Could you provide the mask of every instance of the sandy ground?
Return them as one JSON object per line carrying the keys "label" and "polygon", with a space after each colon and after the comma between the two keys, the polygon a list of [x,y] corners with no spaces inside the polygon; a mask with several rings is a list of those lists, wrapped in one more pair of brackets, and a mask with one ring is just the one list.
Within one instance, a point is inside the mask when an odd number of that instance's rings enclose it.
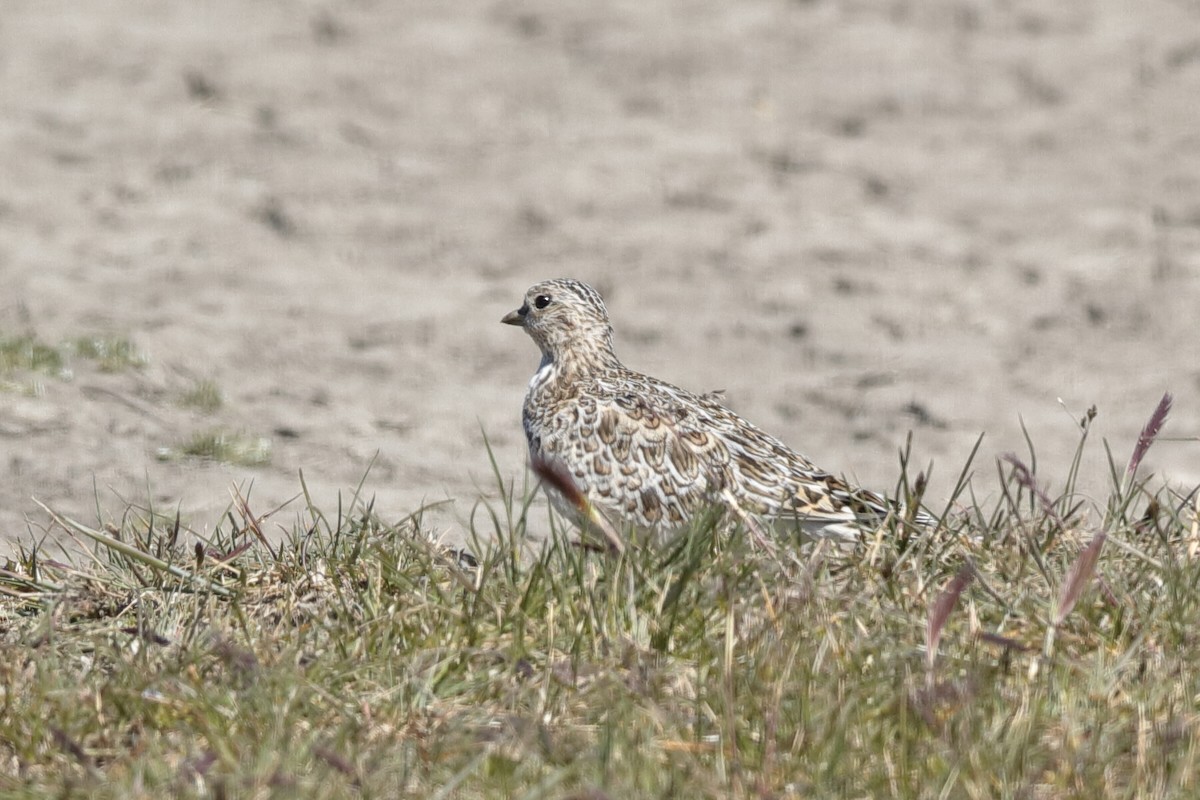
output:
{"label": "sandy ground", "polygon": [[[828,468],[888,490],[898,474],[896,452],[911,428],[916,461],[936,463],[929,497],[939,502],[981,431],[980,494],[995,494],[995,457],[1024,447],[1020,419],[1039,448],[1039,473],[1059,484],[1077,436],[1072,418],[1097,405],[1096,431],[1122,460],[1164,390],[1176,395],[1167,435],[1200,435],[1200,6],[1193,0],[1010,2],[767,0],[597,3],[554,0],[379,2],[91,0],[87,4],[5,0],[0,34],[0,336],[28,333],[53,344],[86,335],[128,336],[148,359],[144,368],[108,374],[78,359],[67,376],[5,376],[37,390],[0,393],[0,539],[29,536],[47,525],[31,496],[88,521],[118,519],[129,502],[180,510],[198,531],[215,525],[233,484],[253,483],[252,505],[261,512],[297,493],[299,469],[327,511],[361,479],[383,517],[397,520],[423,502],[455,498],[436,523],[455,536],[480,492],[495,495],[482,430],[505,476],[520,481],[526,463],[518,407],[538,356],[528,338],[498,322],[536,279],[574,275],[605,293],[626,363],[695,390],[725,389],[730,405]],[[154,454],[213,427],[272,439],[268,466],[161,461]],[[1180,485],[1200,484],[1200,443],[1180,440],[1156,445],[1146,466]],[[203,378],[217,382],[226,403],[212,416],[180,406],[178,396]],[[1084,480],[1103,487],[1104,451],[1093,447]]]}

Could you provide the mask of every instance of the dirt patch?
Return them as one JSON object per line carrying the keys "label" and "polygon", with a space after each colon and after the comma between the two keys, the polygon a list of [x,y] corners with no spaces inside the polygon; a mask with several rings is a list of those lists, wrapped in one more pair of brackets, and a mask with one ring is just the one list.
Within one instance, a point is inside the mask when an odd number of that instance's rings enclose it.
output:
{"label": "dirt patch", "polygon": [[[127,338],[146,362],[107,373],[96,360],[69,355],[66,371],[9,373],[0,402],[0,539],[21,536],[46,524],[30,497],[90,520],[122,514],[126,501],[180,509],[198,530],[216,523],[231,484],[253,482],[252,505],[263,511],[298,493],[301,468],[315,500],[328,510],[361,480],[385,517],[400,518],[424,501],[457,498],[442,524],[458,532],[479,490],[494,493],[483,430],[504,475],[520,481],[525,461],[518,406],[537,357],[530,341],[497,321],[536,279],[571,275],[598,285],[611,307],[620,352],[630,365],[696,390],[725,389],[731,406],[826,466],[887,490],[897,475],[895,451],[912,428],[917,462],[936,461],[931,497],[942,497],[980,431],[985,476],[996,454],[1023,449],[1023,418],[1047,476],[1060,477],[1078,436],[1072,420],[1098,405],[1097,430],[1123,459],[1163,390],[1177,397],[1167,435],[1199,434],[1200,150],[1194,98],[1200,96],[1200,10],[1182,3],[760,2],[562,4],[551,0],[470,4],[102,1],[79,5],[10,0],[0,23],[0,336],[28,334],[54,346],[91,336]],[[270,443],[269,462],[245,466],[170,455],[211,430]],[[1200,483],[1196,442],[1160,442],[1146,465],[1182,484]],[[207,380],[224,400],[208,412],[182,399]],[[1107,469],[1098,446],[1083,467],[1090,485],[1102,488]]]}

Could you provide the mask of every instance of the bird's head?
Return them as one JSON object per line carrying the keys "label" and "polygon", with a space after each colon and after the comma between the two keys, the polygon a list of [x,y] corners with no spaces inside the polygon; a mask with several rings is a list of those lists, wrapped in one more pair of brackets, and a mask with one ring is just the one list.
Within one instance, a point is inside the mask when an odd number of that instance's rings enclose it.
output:
{"label": "bird's head", "polygon": [[612,329],[605,306],[599,294],[588,285],[574,279],[556,279],[538,283],[529,288],[520,307],[504,316],[501,322],[522,327],[538,345],[545,357],[556,360],[575,355],[605,358],[612,356]]}

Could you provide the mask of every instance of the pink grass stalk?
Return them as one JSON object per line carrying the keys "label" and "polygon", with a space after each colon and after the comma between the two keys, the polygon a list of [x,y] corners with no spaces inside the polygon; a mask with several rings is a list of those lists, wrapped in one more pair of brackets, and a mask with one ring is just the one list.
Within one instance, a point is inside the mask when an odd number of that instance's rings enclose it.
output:
{"label": "pink grass stalk", "polygon": [[1072,611],[1095,572],[1101,550],[1106,540],[1107,534],[1102,531],[1096,534],[1091,541],[1078,555],[1061,587],[1054,626],[1059,626]]}
{"label": "pink grass stalk", "polygon": [[1171,409],[1173,401],[1172,395],[1168,391],[1163,396],[1150,418],[1142,430],[1139,436],[1127,468],[1127,474],[1131,475],[1135,473],[1149,448],[1153,443],[1164,425]]}
{"label": "pink grass stalk", "polygon": [[962,567],[941,593],[931,608],[927,628],[927,668],[932,673],[943,628],[953,611],[960,597],[973,580],[975,575],[973,567],[968,563]]}
{"label": "pink grass stalk", "polygon": [[565,467],[559,462],[538,457],[531,459],[531,467],[539,478],[564,496],[572,506],[579,510],[582,518],[586,520],[603,534],[611,552],[621,553],[625,552],[625,544],[613,526],[599,513],[594,510],[586,497],[578,487]]}

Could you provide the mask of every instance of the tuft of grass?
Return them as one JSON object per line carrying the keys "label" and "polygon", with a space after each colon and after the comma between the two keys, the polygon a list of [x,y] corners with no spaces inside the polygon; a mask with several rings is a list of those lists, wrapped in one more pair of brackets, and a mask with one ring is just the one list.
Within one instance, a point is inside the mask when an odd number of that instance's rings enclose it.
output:
{"label": "tuft of grass", "polygon": [[78,357],[96,362],[102,371],[115,372],[131,368],[139,368],[145,365],[147,359],[127,338],[110,336],[85,336],[76,339],[66,348]]}
{"label": "tuft of grass", "polygon": [[202,379],[194,382],[193,386],[181,395],[179,401],[180,405],[193,408],[205,414],[211,414],[218,410],[223,404],[223,394],[215,381],[210,379]]}
{"label": "tuft of grass", "polygon": [[159,451],[159,458],[165,460],[180,457],[191,457],[215,460],[241,466],[255,466],[270,463],[272,452],[272,446],[269,438],[215,429],[198,432],[177,448],[164,448]]}
{"label": "tuft of grass", "polygon": [[[531,496],[499,478],[498,500],[479,501],[466,525],[467,551],[442,544],[418,512],[387,521],[357,491],[327,510],[307,501],[277,542],[266,536],[281,510],[255,511],[241,494],[217,524],[197,530],[152,510],[130,506],[116,523],[93,528],[49,510],[50,524],[86,546],[49,553],[39,544],[24,545],[0,576],[0,717],[0,794],[67,797],[258,796],[447,798],[534,797],[1194,797],[1200,777],[1200,720],[1193,701],[1200,657],[1200,576],[1191,547],[1198,526],[1196,494],[1153,489],[1117,468],[1112,496],[1092,502],[1048,489],[1054,483],[998,464],[1002,493],[986,508],[963,486],[964,507],[921,534],[868,536],[853,549],[782,541],[774,552],[754,545],[744,528],[711,515],[686,530],[650,541],[623,531],[623,548],[586,546],[556,527],[544,542],[526,538]],[[1039,647],[1051,630],[1055,647]]]}
{"label": "tuft of grass", "polygon": [[116,337],[80,337],[71,342],[56,346],[48,344],[31,334],[0,335],[0,389],[37,394],[40,390],[40,384],[6,379],[15,373],[39,373],[69,380],[72,374],[69,366],[72,356],[96,362],[101,370],[110,372],[142,367],[147,360],[127,339]]}
{"label": "tuft of grass", "polygon": [[32,371],[50,374],[60,374],[64,368],[64,360],[60,350],[45,344],[29,333],[12,336],[0,336],[0,375],[6,375],[18,371]]}

